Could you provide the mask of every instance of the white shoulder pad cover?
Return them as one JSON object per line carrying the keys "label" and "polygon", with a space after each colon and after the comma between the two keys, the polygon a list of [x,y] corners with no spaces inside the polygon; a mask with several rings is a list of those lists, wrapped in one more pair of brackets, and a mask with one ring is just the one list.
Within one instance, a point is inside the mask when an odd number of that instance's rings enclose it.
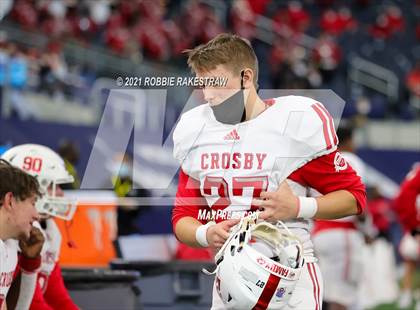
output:
{"label": "white shoulder pad cover", "polygon": [[209,116],[209,107],[205,104],[203,104],[190,110],[186,112],[181,116],[179,121],[176,126],[173,135],[173,140],[174,144],[173,155],[177,159],[181,165],[196,140],[207,121]]}
{"label": "white shoulder pad cover", "polygon": [[283,175],[288,175],[308,162],[323,155],[328,154],[336,150],[338,142],[332,118],[328,112],[322,104],[310,98],[301,96],[284,96],[275,98],[276,104],[271,107],[270,117],[267,123],[279,125],[275,129],[279,136],[286,138],[282,143],[287,143],[282,146],[282,155],[278,158],[277,163]]}
{"label": "white shoulder pad cover", "polygon": [[320,103],[311,98],[300,96],[287,96],[278,98],[282,113],[288,113],[289,118],[286,126],[283,132],[298,144],[294,145],[302,145],[298,149],[296,154],[302,156],[312,159],[335,151],[338,143],[333,120],[326,108]]}

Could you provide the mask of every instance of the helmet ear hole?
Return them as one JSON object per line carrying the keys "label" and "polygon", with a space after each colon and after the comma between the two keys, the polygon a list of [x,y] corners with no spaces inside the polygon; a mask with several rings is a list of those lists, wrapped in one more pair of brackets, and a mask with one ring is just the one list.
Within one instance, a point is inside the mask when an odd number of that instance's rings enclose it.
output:
{"label": "helmet ear hole", "polygon": [[232,245],[230,250],[231,254],[231,256],[234,256],[236,247],[234,246],[236,245]]}
{"label": "helmet ear hole", "polygon": [[41,178],[39,181],[40,186],[46,190],[48,190],[49,184],[50,186],[50,181],[45,178]]}

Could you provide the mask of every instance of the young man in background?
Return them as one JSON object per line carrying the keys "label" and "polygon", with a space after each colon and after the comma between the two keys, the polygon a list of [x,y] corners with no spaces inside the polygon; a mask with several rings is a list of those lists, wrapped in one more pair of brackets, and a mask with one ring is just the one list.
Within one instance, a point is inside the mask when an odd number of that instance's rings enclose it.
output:
{"label": "young man in background", "polygon": [[[39,217],[35,207],[36,201],[41,195],[38,182],[34,177],[27,174],[21,170],[10,165],[0,160],[0,309],[6,309],[6,304],[9,309],[26,309],[28,308],[34,292],[36,281],[37,270],[40,266],[41,262],[40,254],[44,240],[42,233],[37,228],[32,225]],[[15,277],[15,273],[18,263],[18,259],[21,272],[19,276]]]}
{"label": "young man in background", "polygon": [[[404,273],[402,281],[402,289],[398,304],[401,309],[405,309],[410,307],[413,299],[413,275],[415,275],[416,267],[420,260],[420,163],[416,163],[401,185],[400,190],[395,200],[395,209],[398,215],[404,230],[404,234],[399,247],[400,253],[404,260]],[[420,309],[420,301],[417,301],[416,309]]]}
{"label": "young man in background", "polygon": [[50,310],[54,309],[67,310],[77,310],[78,308],[71,299],[65,286],[60,267],[58,263],[61,244],[61,235],[53,217],[65,220],[71,220],[76,209],[76,202],[72,200],[64,198],[64,194],[60,187],[61,184],[68,184],[73,182],[73,178],[66,169],[63,159],[55,152],[49,148],[41,145],[29,144],[12,147],[1,156],[13,165],[20,168],[38,179],[41,185],[40,189],[44,196],[35,204],[40,217],[38,224],[46,240],[41,253],[42,259],[42,263],[39,272],[34,296],[30,306],[30,310]]}

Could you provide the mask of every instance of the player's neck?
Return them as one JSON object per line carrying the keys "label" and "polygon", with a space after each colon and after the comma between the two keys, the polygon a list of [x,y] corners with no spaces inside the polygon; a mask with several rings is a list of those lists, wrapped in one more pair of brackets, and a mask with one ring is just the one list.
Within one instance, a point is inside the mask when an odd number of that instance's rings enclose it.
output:
{"label": "player's neck", "polygon": [[255,90],[254,90],[250,92],[245,108],[246,110],[246,121],[250,120],[256,117],[263,112],[266,108],[264,101],[260,98]]}

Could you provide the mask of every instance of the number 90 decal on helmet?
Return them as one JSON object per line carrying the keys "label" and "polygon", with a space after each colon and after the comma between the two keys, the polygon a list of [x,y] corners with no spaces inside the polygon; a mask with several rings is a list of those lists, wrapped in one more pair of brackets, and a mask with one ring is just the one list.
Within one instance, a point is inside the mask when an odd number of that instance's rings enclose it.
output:
{"label": "number 90 decal on helmet", "polygon": [[61,184],[73,183],[74,179],[65,168],[65,164],[62,158],[55,152],[49,148],[41,145],[31,144],[23,144],[12,148],[5,152],[1,157],[12,165],[17,167],[34,176],[37,177],[41,189],[42,197],[37,200],[36,205],[37,210],[41,215],[48,216],[52,216],[66,220],[71,220],[76,210],[76,200],[58,196],[58,186]]}
{"label": "number 90 decal on helmet", "polygon": [[281,309],[287,305],[299,278],[304,264],[303,255],[303,245],[299,238],[291,233],[287,227],[281,222],[276,225],[265,222],[258,223],[258,213],[242,218],[240,223],[233,228],[228,239],[216,255],[215,259],[217,266],[214,272],[203,271],[208,274],[216,274],[215,288],[227,309]]}

